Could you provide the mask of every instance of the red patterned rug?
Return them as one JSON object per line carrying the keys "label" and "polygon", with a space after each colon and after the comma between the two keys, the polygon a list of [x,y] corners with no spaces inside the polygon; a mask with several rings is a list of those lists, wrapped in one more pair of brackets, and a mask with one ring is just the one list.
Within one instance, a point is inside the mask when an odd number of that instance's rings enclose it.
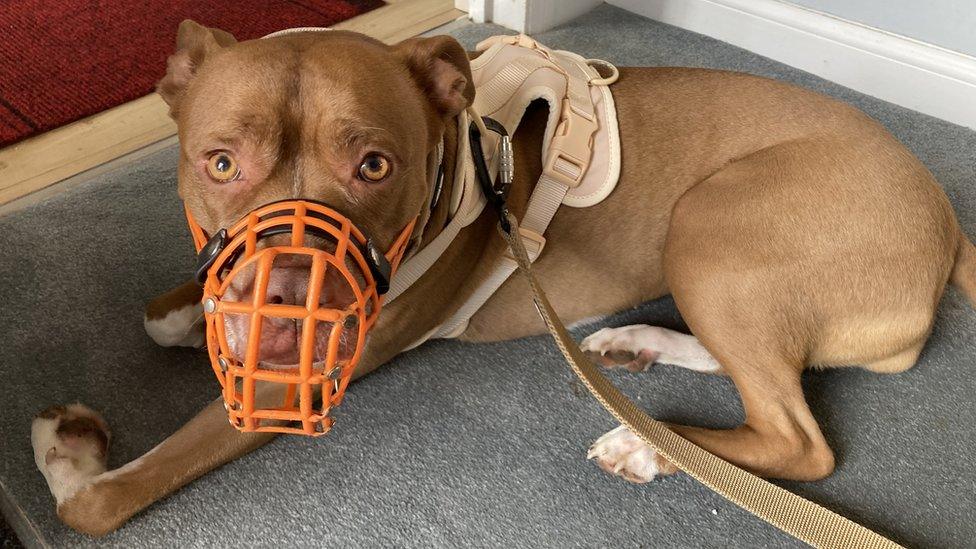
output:
{"label": "red patterned rug", "polygon": [[167,57],[173,52],[177,27],[180,21],[189,17],[202,24],[227,30],[239,39],[256,38],[280,29],[304,26],[329,26],[383,5],[383,0],[224,0],[219,2],[190,0],[0,0],[0,122],[0,147],[68,123],[151,93],[165,71]]}

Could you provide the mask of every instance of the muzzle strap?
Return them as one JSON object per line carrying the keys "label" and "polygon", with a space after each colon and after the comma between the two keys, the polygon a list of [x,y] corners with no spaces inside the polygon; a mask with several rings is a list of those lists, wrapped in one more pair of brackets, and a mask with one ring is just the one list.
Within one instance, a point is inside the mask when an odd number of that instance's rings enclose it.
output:
{"label": "muzzle strap", "polygon": [[[203,287],[209,270],[229,243],[230,239],[226,229],[221,229],[207,240],[206,232],[196,223],[188,209],[186,214],[197,249],[197,261],[194,273],[194,280]],[[377,282],[377,292],[381,295],[386,294],[389,290],[392,277],[392,268],[388,258],[379,250],[373,239],[366,237],[364,258],[365,257],[370,270]],[[258,235],[257,239],[292,232],[291,228],[287,226],[277,226],[263,231]],[[332,235],[313,226],[306,226],[304,231],[321,237],[328,238]],[[201,246],[196,244],[198,240],[197,233],[200,239],[206,242]],[[308,213],[314,216],[314,211]],[[315,201],[304,201],[319,203]]]}

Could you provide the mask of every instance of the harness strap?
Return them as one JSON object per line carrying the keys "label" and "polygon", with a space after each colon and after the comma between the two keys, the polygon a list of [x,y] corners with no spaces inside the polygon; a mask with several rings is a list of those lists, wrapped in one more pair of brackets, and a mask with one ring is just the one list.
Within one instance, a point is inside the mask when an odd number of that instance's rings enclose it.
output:
{"label": "harness strap", "polygon": [[[491,116],[507,105],[511,97],[538,71],[547,71],[555,77],[564,91],[550,105],[550,109],[557,112],[558,122],[551,136],[546,135],[542,173],[530,197],[520,232],[530,260],[534,262],[541,253],[546,241],[545,231],[570,190],[580,185],[592,160],[594,136],[599,126],[589,87],[595,82],[605,86],[615,81],[618,74],[614,68],[609,77],[604,77],[585,59],[569,52],[554,51],[525,35],[492,37],[478,44],[477,49],[482,52],[497,44],[508,44],[531,49],[536,54],[516,58],[478,88],[477,108],[469,108],[471,119],[479,119],[478,110]],[[466,329],[470,319],[517,269],[515,259],[509,255],[498,259],[490,266],[485,280],[451,317],[425,337],[457,337]],[[491,137],[483,135],[489,142],[488,150],[493,150]]]}
{"label": "harness strap", "polygon": [[457,210],[442,231],[420,251],[404,260],[391,282],[389,291],[384,297],[384,303],[388,305],[417,281],[440,257],[453,242],[461,230],[475,220],[480,214],[486,203],[484,195],[477,187],[470,158],[467,127],[468,123],[467,113],[462,113],[459,117],[458,145],[455,164],[454,193],[458,202]]}
{"label": "harness strap", "polygon": [[[612,189],[619,171],[619,150],[615,135],[616,121],[611,95],[606,88],[620,75],[611,64],[601,61],[591,61],[570,52],[552,50],[525,35],[491,37],[475,46],[483,54],[471,62],[478,90],[475,101],[462,115],[477,124],[481,123],[481,113],[498,120],[508,133],[513,133],[529,101],[542,97],[549,103],[550,115],[543,141],[543,170],[528,202],[520,233],[532,261],[539,257],[546,242],[544,233],[561,205],[572,202],[576,207],[593,204],[589,200],[597,194],[597,202]],[[503,256],[484,266],[487,273],[479,286],[443,324],[424,335],[415,345],[432,337],[457,337],[466,329],[469,320],[515,271],[517,266],[513,257]],[[461,207],[460,211],[473,214],[453,218],[441,233],[421,251],[405,260],[386,297],[388,304],[423,275],[444,252],[463,227],[471,223],[485,205],[482,201],[475,209]],[[602,124],[609,137],[609,169],[605,165],[606,181],[595,189],[586,186],[586,195],[579,192],[594,156],[594,145]],[[473,192],[480,196],[473,184],[474,174],[466,155],[471,143],[462,120],[460,134],[458,159],[466,160],[459,185],[456,179],[455,190],[463,188],[465,200]],[[498,170],[497,135],[482,128],[481,138],[488,171],[492,174]],[[505,60],[497,55],[512,55],[512,46],[526,51]],[[603,75],[596,67],[602,67],[607,76]]]}
{"label": "harness strap", "polygon": [[[538,181],[528,202],[526,213],[519,231],[530,262],[534,262],[542,252],[546,241],[544,233],[569,190],[568,186],[544,173]],[[453,338],[459,336],[467,327],[469,321],[475,314],[514,272],[518,266],[515,257],[507,253],[495,263],[486,279],[455,313],[434,332],[433,337]]]}
{"label": "harness strap", "polygon": [[529,283],[536,308],[570,367],[601,405],[661,456],[712,490],[761,519],[804,542],[815,547],[844,549],[852,547],[869,549],[897,548],[901,546],[865,527],[819,505],[756,476],[714,455],[675,433],[663,423],[650,417],[617,389],[581,351],[556,314],[531,270],[531,262],[521,238],[516,238],[518,224],[513,215],[507,215],[512,232],[500,231],[511,249],[518,267]]}
{"label": "harness strap", "polygon": [[515,93],[536,70],[553,69],[551,63],[544,58],[536,56],[530,57],[526,56],[515,60],[479,87],[477,99],[480,111],[490,116],[509,102]]}

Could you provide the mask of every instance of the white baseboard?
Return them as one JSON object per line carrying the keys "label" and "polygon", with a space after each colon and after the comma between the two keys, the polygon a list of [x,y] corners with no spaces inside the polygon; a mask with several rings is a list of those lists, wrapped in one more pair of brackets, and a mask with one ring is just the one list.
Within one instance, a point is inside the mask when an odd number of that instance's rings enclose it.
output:
{"label": "white baseboard", "polygon": [[869,95],[976,130],[976,58],[922,42],[777,0],[607,0],[611,4],[653,19],[712,37],[809,72]]}

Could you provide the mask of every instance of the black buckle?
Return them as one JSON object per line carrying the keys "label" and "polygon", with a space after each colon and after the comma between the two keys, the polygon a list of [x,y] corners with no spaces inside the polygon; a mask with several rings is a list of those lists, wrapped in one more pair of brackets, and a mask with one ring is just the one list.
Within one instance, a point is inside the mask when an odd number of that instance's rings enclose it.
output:
{"label": "black buckle", "polygon": [[385,256],[375,245],[372,239],[368,239],[366,243],[366,257],[368,265],[376,283],[377,295],[384,295],[389,291],[392,274],[392,268]]}
{"label": "black buckle", "polygon": [[220,254],[224,249],[229,241],[226,229],[221,229],[210,238],[197,255],[197,262],[194,274],[194,279],[199,285],[203,286],[206,280],[208,271],[213,265]]}

